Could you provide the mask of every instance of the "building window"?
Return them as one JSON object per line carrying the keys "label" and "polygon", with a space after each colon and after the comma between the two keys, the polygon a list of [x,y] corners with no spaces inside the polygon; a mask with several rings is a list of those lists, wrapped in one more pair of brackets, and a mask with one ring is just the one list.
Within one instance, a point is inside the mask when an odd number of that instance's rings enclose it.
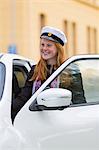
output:
{"label": "building window", "polygon": [[42,27],[45,26],[45,15],[44,14],[40,14],[40,31]]}
{"label": "building window", "polygon": [[77,45],[76,39],[77,41],[76,32],[76,23],[75,22],[65,21],[64,22],[64,31],[66,35],[68,40],[65,48],[66,50],[66,56],[70,57],[71,56],[76,54],[76,43]]}
{"label": "building window", "polygon": [[97,29],[89,26],[87,28],[87,42],[88,44],[87,45],[88,53],[92,54],[97,53]]}
{"label": "building window", "polygon": [[65,46],[66,57],[68,58],[69,55],[68,50],[68,23],[65,19],[64,24],[64,32],[66,36],[67,40],[67,42]]}
{"label": "building window", "polygon": [[91,44],[91,37],[90,32],[91,34],[90,27],[88,25],[87,30],[87,42],[88,44],[87,45],[88,53],[90,53],[91,46],[90,42]]}
{"label": "building window", "polygon": [[76,23],[74,21],[72,24],[72,38],[73,50],[73,55],[77,54],[76,53]]}
{"label": "building window", "polygon": [[96,54],[97,52],[97,31],[95,27],[93,30],[94,34],[94,38],[93,36],[94,42],[94,49]]}

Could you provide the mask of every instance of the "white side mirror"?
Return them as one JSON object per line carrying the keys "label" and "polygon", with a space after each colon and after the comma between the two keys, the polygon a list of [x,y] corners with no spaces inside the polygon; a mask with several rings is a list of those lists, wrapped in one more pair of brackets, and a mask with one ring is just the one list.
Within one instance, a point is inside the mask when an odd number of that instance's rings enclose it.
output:
{"label": "white side mirror", "polygon": [[70,105],[71,101],[71,91],[67,90],[68,89],[56,88],[49,88],[51,89],[47,89],[43,91],[38,95],[37,100],[38,105],[42,105],[48,107],[57,107],[66,106]]}

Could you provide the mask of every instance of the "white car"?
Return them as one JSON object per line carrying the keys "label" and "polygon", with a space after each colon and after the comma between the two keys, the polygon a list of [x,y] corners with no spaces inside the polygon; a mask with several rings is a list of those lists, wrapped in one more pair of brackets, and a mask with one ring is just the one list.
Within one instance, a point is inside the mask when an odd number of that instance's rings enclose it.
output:
{"label": "white car", "polygon": [[[29,71],[31,66],[30,61],[22,58],[18,56],[14,56],[9,54],[4,55],[0,54],[0,99],[1,97],[0,106],[0,150],[99,150],[99,55],[84,55],[74,56],[65,61],[42,85],[21,109],[16,116],[13,125],[11,118],[11,106],[13,93],[12,88],[12,78],[13,73],[15,74],[20,88],[23,86],[27,76],[27,71]],[[49,84],[56,79],[60,79],[58,88],[49,88]],[[69,72],[71,80],[69,88],[65,84],[65,79],[67,81],[67,76]],[[84,99],[80,98],[80,94]],[[33,61],[32,65],[36,63]]]}

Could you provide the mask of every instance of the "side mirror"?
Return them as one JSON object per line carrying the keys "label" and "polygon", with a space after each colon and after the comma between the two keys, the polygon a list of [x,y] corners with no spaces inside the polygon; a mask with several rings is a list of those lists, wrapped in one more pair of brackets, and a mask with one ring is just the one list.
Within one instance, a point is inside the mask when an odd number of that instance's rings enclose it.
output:
{"label": "side mirror", "polygon": [[68,89],[56,88],[49,88],[51,89],[47,89],[41,92],[37,97],[37,104],[42,106],[49,107],[60,107],[69,106],[71,102],[71,94],[72,96],[71,91],[67,90]]}

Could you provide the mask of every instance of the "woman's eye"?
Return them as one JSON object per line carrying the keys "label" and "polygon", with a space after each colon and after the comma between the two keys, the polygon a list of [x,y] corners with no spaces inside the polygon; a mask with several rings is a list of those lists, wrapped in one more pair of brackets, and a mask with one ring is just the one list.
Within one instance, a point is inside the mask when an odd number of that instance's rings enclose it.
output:
{"label": "woman's eye", "polygon": [[48,47],[51,47],[51,44],[47,44]]}
{"label": "woman's eye", "polygon": [[44,46],[43,42],[41,45],[42,46]]}

